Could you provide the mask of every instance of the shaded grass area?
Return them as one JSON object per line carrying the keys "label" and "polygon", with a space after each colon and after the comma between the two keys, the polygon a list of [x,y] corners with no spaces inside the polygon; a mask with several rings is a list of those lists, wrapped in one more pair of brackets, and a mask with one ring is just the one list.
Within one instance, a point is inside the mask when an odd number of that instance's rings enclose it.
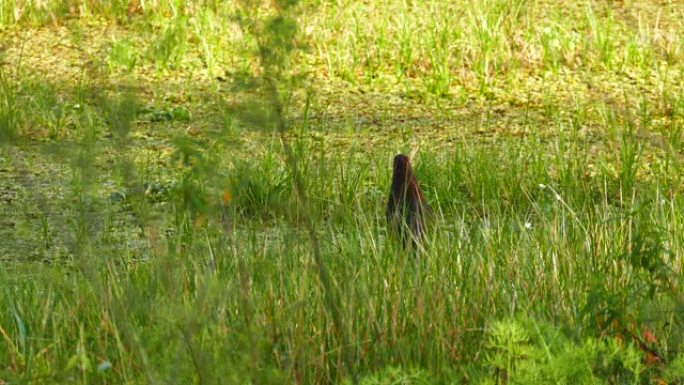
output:
{"label": "shaded grass area", "polygon": [[[526,1],[482,1],[478,2],[303,4],[298,21],[308,50],[296,51],[291,66],[313,79],[306,90],[284,95],[290,130],[284,139],[274,134],[267,102],[254,98],[239,73],[260,70],[249,49],[255,42],[227,19],[234,7],[217,3],[87,3],[92,7],[23,8],[18,22],[2,3],[3,45],[0,175],[1,302],[8,311],[0,315],[0,380],[7,382],[154,383],[459,383],[637,383],[684,378],[682,269],[681,126],[681,6],[587,3],[565,6]],[[417,176],[439,220],[423,259],[406,258],[386,236],[384,217],[393,154],[414,152]],[[305,226],[309,214],[335,291],[339,314],[331,311]],[[292,145],[295,167],[281,154],[284,140]],[[306,200],[293,187],[299,170]]]}

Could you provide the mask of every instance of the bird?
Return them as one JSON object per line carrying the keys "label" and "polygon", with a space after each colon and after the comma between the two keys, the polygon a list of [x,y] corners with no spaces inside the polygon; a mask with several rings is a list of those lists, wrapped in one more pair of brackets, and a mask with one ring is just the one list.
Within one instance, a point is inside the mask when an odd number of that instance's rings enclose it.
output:
{"label": "bird", "polygon": [[394,156],[392,182],[386,212],[390,232],[399,238],[404,248],[412,248],[416,250],[422,247],[422,241],[425,235],[427,218],[432,212],[419,186],[408,156],[401,154]]}

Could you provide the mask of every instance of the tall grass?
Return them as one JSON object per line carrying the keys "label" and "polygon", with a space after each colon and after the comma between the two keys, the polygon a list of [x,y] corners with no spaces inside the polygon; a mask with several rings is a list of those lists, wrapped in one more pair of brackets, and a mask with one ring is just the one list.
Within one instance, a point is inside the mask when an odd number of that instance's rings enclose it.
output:
{"label": "tall grass", "polygon": [[[49,376],[49,381],[114,382],[144,378],[148,381],[252,382],[338,382],[344,370],[344,349],[354,349],[358,373],[371,373],[388,365],[421,368],[438,376],[464,377],[466,369],[485,376],[498,376],[498,344],[511,344],[517,349],[542,349],[546,337],[555,348],[541,357],[515,356],[510,360],[537,364],[536,370],[552,370],[548,378],[564,378],[562,368],[546,368],[565,354],[578,354],[592,367],[604,365],[605,374],[587,369],[583,375],[617,379],[657,375],[657,367],[645,366],[632,373],[619,354],[606,363],[597,357],[615,349],[643,359],[644,355],[626,333],[654,332],[660,352],[679,349],[681,338],[681,236],[681,198],[659,194],[663,186],[654,180],[632,186],[628,201],[619,195],[624,182],[607,171],[588,179],[580,168],[567,176],[583,182],[565,186],[546,170],[565,167],[561,157],[556,161],[531,155],[547,152],[557,144],[526,143],[521,157],[518,145],[499,144],[494,156],[481,157],[488,148],[461,144],[456,157],[423,152],[416,161],[428,195],[440,211],[440,223],[424,260],[405,259],[386,238],[382,214],[388,182],[385,157],[358,157],[339,167],[334,159],[311,160],[303,175],[315,175],[317,185],[334,186],[363,169],[354,200],[342,201],[336,188],[320,189],[310,200],[323,260],[339,293],[339,315],[350,345],[338,339],[306,237],[290,225],[297,214],[286,206],[300,204],[293,192],[283,194],[278,201],[257,201],[251,194],[235,195],[222,215],[209,213],[206,223],[188,209],[187,195],[173,193],[167,202],[149,207],[150,214],[173,219],[165,225],[149,223],[144,243],[135,248],[112,236],[121,213],[134,213],[137,197],[129,195],[130,202],[108,204],[87,189],[74,191],[84,197],[74,205],[76,243],[82,268],[73,271],[66,267],[3,265],[3,300],[10,310],[3,319],[5,378],[11,381]],[[268,190],[277,190],[282,170],[262,164],[260,173],[248,172],[231,189],[249,191],[257,180]],[[490,346],[489,338],[508,338],[490,330],[492,322],[523,317],[526,342],[509,338]],[[607,334],[623,337],[623,345],[605,347],[579,344],[590,336],[598,338]],[[536,337],[534,323],[552,323],[555,331]],[[555,338],[578,339],[576,348],[558,344]],[[96,219],[87,213],[96,207],[106,216]],[[252,163],[273,162],[266,157],[254,159]],[[194,189],[193,194],[218,199]]]}
{"label": "tall grass", "polygon": [[[91,78],[69,87],[32,73],[0,74],[0,203],[0,235],[7,240],[0,249],[0,327],[0,383],[367,383],[621,383],[678,382],[684,379],[683,212],[681,193],[681,101],[677,98],[681,51],[676,43],[681,26],[676,3],[661,8],[663,24],[627,25],[632,14],[606,4],[552,5],[537,1],[485,2],[285,3],[270,7],[251,2],[70,2],[35,4],[0,1],[2,24],[11,29],[66,23],[75,11],[87,22],[99,16],[122,25],[100,57],[103,71],[81,67]],[[392,157],[397,149],[415,153],[416,174],[438,218],[423,258],[408,257],[388,238],[384,216]],[[411,114],[381,104],[366,106],[345,99],[349,88],[380,92],[389,99],[396,91],[448,123],[431,138],[409,129]],[[349,115],[372,120],[383,114],[409,122],[384,134],[360,126]],[[469,105],[477,116],[460,119],[434,108],[433,102],[444,109]],[[317,86],[343,94],[338,105],[328,106]],[[326,114],[326,108],[344,116],[341,124]],[[634,7],[638,19],[656,11]],[[627,73],[636,84],[615,83]]]}

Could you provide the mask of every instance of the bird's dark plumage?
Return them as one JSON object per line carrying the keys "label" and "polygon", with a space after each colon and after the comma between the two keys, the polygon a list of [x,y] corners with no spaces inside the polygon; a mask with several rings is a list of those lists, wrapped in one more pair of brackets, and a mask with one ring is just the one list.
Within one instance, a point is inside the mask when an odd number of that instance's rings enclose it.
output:
{"label": "bird's dark plumage", "polygon": [[423,194],[420,189],[415,175],[408,157],[402,154],[397,154],[394,159],[392,181],[386,213],[389,226],[391,231],[398,235],[405,247],[410,245],[414,247],[419,245],[425,233],[426,218],[431,212]]}

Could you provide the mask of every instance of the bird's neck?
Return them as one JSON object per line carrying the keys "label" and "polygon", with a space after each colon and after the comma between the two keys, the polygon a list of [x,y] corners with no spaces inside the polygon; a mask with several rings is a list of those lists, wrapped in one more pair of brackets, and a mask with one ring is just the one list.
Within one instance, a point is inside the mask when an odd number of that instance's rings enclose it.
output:
{"label": "bird's neck", "polygon": [[395,193],[395,198],[400,199],[414,195],[417,195],[417,185],[414,177],[410,174],[403,178],[393,178],[394,180],[391,189],[392,192]]}

